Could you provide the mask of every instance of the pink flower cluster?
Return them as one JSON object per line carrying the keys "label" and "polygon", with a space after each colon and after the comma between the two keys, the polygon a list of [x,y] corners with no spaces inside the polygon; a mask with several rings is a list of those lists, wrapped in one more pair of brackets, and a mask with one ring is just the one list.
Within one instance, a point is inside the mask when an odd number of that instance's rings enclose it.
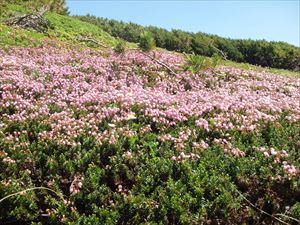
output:
{"label": "pink flower cluster", "polygon": [[189,160],[196,160],[200,159],[200,156],[197,154],[192,153],[188,154],[186,154],[183,152],[182,152],[178,155],[180,156],[175,157],[177,156],[173,156],[172,155],[171,160],[178,162],[183,162]]}
{"label": "pink flower cluster", "polygon": [[289,164],[285,161],[283,161],[283,168],[286,174],[291,177],[296,176],[299,174],[299,170],[295,168],[297,167],[294,166]]}
{"label": "pink flower cluster", "polygon": [[[74,147],[81,144],[76,140],[82,135],[87,135],[96,139],[99,143],[108,142],[112,144],[117,142],[120,136],[132,137],[137,134],[125,125],[133,122],[142,116],[162,126],[159,135],[161,142],[169,141],[173,142],[177,151],[183,152],[191,138],[195,149],[205,149],[209,147],[205,141],[197,140],[195,136],[196,131],[185,126],[177,137],[164,133],[164,129],[192,120],[197,129],[207,133],[216,131],[226,132],[230,130],[238,130],[244,132],[251,132],[259,128],[259,121],[274,122],[286,111],[290,113],[287,118],[292,123],[300,121],[300,79],[295,77],[289,77],[222,66],[213,71],[204,71],[201,75],[183,71],[179,65],[184,63],[183,58],[179,55],[155,52],[155,58],[169,65],[176,71],[178,75],[170,75],[163,67],[137,51],[129,51],[122,56],[112,52],[102,53],[92,49],[79,50],[49,46],[38,48],[11,48],[8,52],[0,49],[0,108],[1,132],[14,123],[22,124],[33,120],[48,128],[37,134],[40,140],[54,141],[59,144]],[[10,144],[11,148],[25,148],[23,137],[33,135],[26,130],[14,133],[4,132],[5,141]],[[232,146],[228,139],[216,139],[215,143],[221,146],[226,153],[239,157],[246,156],[244,152]],[[150,123],[140,130],[141,133],[151,132]],[[104,122],[108,123],[108,128],[103,130],[101,126]],[[267,150],[264,155],[276,153]],[[138,108],[138,114],[133,108]]]}
{"label": "pink flower cluster", "polygon": [[241,157],[245,156],[245,153],[238,148],[237,147],[233,147],[232,144],[225,139],[214,139],[214,143],[218,145],[224,149],[224,152],[237,157]]}
{"label": "pink flower cluster", "polygon": [[281,164],[283,168],[283,171],[290,177],[292,177],[298,175],[299,171],[295,166],[289,163],[284,159],[289,156],[289,155],[286,150],[278,151],[277,151],[273,148],[259,147],[255,147],[253,148],[263,153],[264,156],[268,158],[273,157],[273,162],[277,164]]}

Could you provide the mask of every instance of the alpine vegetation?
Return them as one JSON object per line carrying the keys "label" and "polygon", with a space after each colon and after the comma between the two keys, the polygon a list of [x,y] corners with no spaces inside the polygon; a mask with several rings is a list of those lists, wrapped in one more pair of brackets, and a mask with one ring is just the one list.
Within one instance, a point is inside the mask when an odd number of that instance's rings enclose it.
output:
{"label": "alpine vegetation", "polygon": [[[52,1],[52,9],[39,17],[47,19],[49,25],[45,31],[26,26],[11,26],[0,23],[0,224],[67,225],[112,224],[237,224],[300,224],[300,73],[284,70],[275,70],[253,66],[248,70],[244,64],[230,64],[222,50],[209,57],[188,53],[184,54],[154,47],[158,42],[152,34],[146,32],[139,35],[137,44],[114,38],[95,25],[56,12],[66,14],[66,8],[61,8],[63,1]],[[20,1],[23,5],[6,5],[4,19],[14,11],[22,11],[27,19],[30,3],[38,5],[39,1]]]}

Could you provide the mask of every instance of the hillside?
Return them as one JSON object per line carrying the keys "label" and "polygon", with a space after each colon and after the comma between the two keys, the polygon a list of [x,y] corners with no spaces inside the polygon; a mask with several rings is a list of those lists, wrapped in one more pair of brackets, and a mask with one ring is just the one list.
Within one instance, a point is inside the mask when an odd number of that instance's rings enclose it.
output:
{"label": "hillside", "polygon": [[[73,44],[78,43],[77,36],[83,35],[88,36],[99,42],[112,47],[115,43],[115,39],[95,25],[89,23],[83,22],[68,16],[62,15],[52,12],[48,12],[45,16],[46,19],[49,20],[50,28],[46,34],[39,33],[33,30],[25,30],[7,26],[3,23],[0,24],[1,34],[0,44],[5,45],[14,46],[35,46],[40,45],[46,40],[55,40]],[[16,5],[8,4],[4,14],[0,15],[0,21],[4,21],[8,18],[14,15],[22,14],[30,12],[23,7]],[[93,48],[93,45],[89,46]]]}
{"label": "hillside", "polygon": [[169,31],[165,29],[152,26],[144,27],[137,24],[103,18],[99,18],[89,15],[86,16],[75,16],[75,17],[87,22],[95,24],[113,36],[121,38],[131,42],[138,42],[140,34],[146,31],[152,34],[156,42],[158,47],[164,48],[173,51],[198,54],[211,57],[215,53],[221,53],[228,59],[237,62],[249,63],[253,65],[259,65],[264,67],[268,67],[300,71],[300,48],[284,42],[270,42],[263,40],[252,40],[224,38],[216,35],[207,34],[202,32],[193,33],[175,29]]}
{"label": "hillside", "polygon": [[[148,52],[142,51],[134,43],[123,43],[124,51],[120,51],[120,42],[96,26],[69,16],[49,12],[45,15],[51,25],[46,34],[0,24],[0,224],[186,224],[298,224],[300,217],[300,80],[299,73],[286,70],[271,69],[219,60],[217,64],[210,64],[214,59],[182,54],[156,48]],[[23,6],[7,5],[6,14],[1,15],[2,20],[17,11],[27,12]],[[77,35],[87,36],[96,42],[81,42]],[[201,67],[197,64],[201,59]]]}

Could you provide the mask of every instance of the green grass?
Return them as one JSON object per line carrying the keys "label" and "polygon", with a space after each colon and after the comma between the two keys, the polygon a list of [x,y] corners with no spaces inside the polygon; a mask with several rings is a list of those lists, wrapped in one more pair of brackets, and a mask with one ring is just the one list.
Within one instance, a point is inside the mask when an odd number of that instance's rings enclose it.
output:
{"label": "green grass", "polygon": [[47,13],[45,17],[49,20],[53,29],[48,31],[51,36],[57,37],[62,40],[75,40],[78,35],[91,37],[92,38],[101,43],[111,46],[115,44],[116,42],[115,38],[112,37],[107,33],[102,30],[98,27],[94,25],[90,24],[68,16],[65,16],[54,13]]}
{"label": "green grass", "polygon": [[23,14],[31,12],[24,6],[12,4],[1,4],[0,2],[0,6],[2,10],[0,10],[0,21],[10,17],[16,14],[16,13]]}
{"label": "green grass", "polygon": [[[90,24],[68,16],[65,16],[50,12],[45,14],[45,18],[49,20],[51,28],[48,30],[48,34],[42,34],[30,29],[26,30],[19,28],[13,27],[9,27],[1,23],[0,24],[0,45],[15,46],[27,46],[32,47],[36,46],[44,40],[51,38],[56,38],[61,41],[73,43],[79,43],[76,39],[78,35],[87,36],[93,39],[102,44],[109,46],[114,46],[116,42],[116,39],[112,37],[107,33],[102,30],[98,27],[94,25]],[[5,13],[0,14],[0,21],[1,22],[10,17],[17,14],[28,13],[29,11],[24,8],[25,7],[9,4],[5,6]],[[90,43],[81,43],[90,47],[98,47]]]}
{"label": "green grass", "polygon": [[[258,66],[247,63],[240,63],[229,60],[225,61],[226,60],[222,60],[220,63],[220,65],[229,66],[242,69],[248,70],[252,70],[262,72],[266,72],[281,75],[295,77],[300,77],[300,72],[298,71],[294,71],[282,69],[273,68],[265,67]],[[158,47],[155,49],[163,53],[167,53],[176,55],[180,55],[183,56],[183,54],[182,53],[174,52],[161,48]],[[211,59],[211,57],[202,56],[206,59]]]}
{"label": "green grass", "polygon": [[293,71],[282,69],[273,68],[265,67],[258,66],[246,63],[239,63],[231,61],[225,61],[222,63],[226,66],[231,66],[237,68],[245,69],[248,70],[252,70],[262,72],[268,72],[270,73],[283,75],[296,77],[300,77],[300,72],[298,71]]}
{"label": "green grass", "polygon": [[26,30],[18,28],[10,27],[3,24],[0,24],[0,45],[3,46],[11,46],[36,47],[42,44],[42,42],[46,37],[45,35],[32,30]]}

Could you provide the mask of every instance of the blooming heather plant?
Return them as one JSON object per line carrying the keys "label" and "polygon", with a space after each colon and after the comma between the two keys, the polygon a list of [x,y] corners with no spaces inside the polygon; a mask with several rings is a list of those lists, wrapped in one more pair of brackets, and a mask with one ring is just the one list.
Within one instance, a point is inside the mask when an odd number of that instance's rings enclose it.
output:
{"label": "blooming heather plant", "polygon": [[[286,214],[292,217],[299,211],[300,122],[300,79],[221,66],[214,70],[204,71],[201,80],[197,74],[180,70],[184,60],[180,55],[155,52],[156,58],[174,69],[177,75],[168,75],[164,68],[138,51],[127,51],[122,56],[110,50],[104,55],[91,49],[79,50],[45,45],[39,48],[12,48],[7,51],[0,50],[0,164],[0,199],[12,193],[39,186],[46,187],[63,196],[63,201],[56,195],[45,190],[28,191],[0,202],[0,220],[8,223],[12,221],[27,223],[34,221],[50,224],[140,224],[146,221],[150,223],[187,224],[216,223],[221,220],[225,224],[239,224],[252,221],[268,224],[274,222],[274,218],[262,216],[260,211],[252,211],[249,204],[240,194],[263,210],[267,210],[269,214]],[[281,219],[292,222],[286,217]]]}

